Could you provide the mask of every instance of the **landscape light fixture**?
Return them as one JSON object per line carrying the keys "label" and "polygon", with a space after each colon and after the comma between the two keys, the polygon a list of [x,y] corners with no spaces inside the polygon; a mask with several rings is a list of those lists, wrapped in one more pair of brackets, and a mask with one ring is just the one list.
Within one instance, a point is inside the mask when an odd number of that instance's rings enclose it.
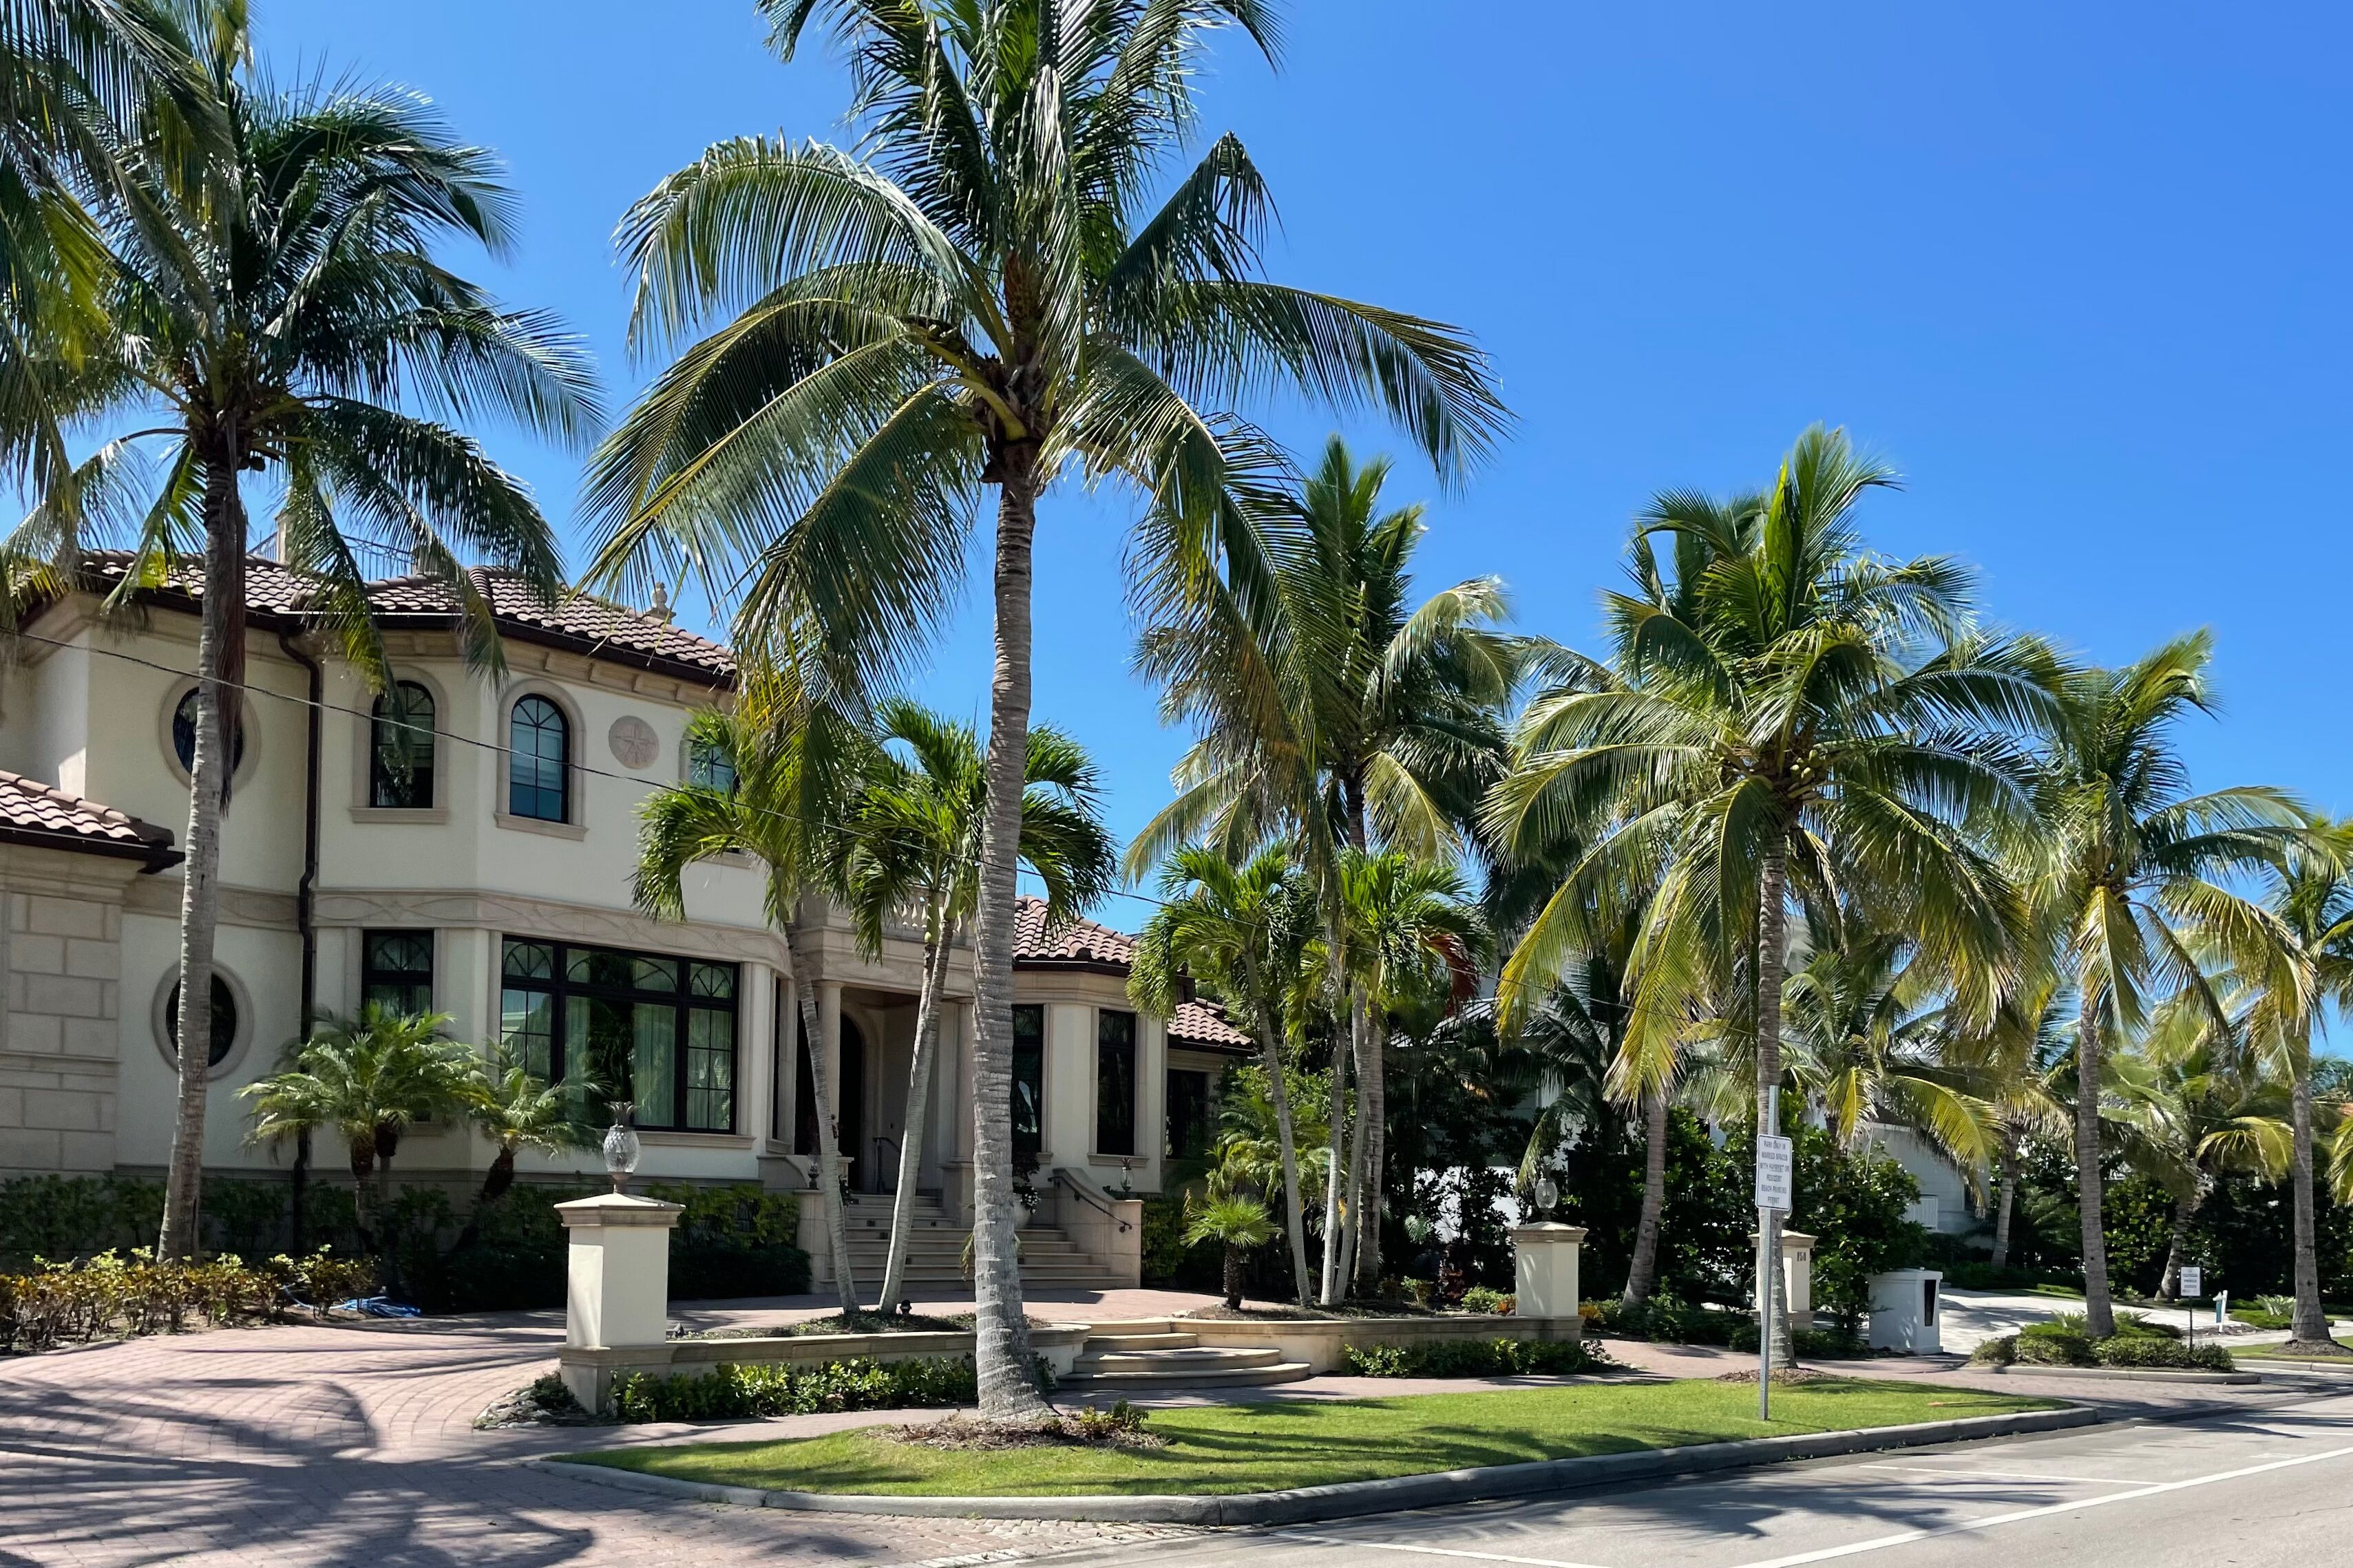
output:
{"label": "landscape light fixture", "polygon": [[611,1179],[615,1194],[624,1194],[628,1178],[638,1167],[641,1152],[641,1141],[637,1131],[628,1124],[634,1103],[623,1101],[609,1104],[615,1121],[605,1135],[602,1147],[605,1167]]}

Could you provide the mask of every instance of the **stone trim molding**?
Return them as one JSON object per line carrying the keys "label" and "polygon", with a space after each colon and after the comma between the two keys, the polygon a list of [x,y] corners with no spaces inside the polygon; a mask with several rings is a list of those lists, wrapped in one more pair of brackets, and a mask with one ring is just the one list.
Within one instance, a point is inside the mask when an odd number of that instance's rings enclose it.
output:
{"label": "stone trim molding", "polygon": [[320,927],[474,929],[659,952],[691,952],[781,968],[784,957],[780,938],[759,928],[656,921],[625,910],[583,906],[511,894],[459,889],[322,889],[315,898],[314,916]]}
{"label": "stone trim molding", "polygon": [[[220,919],[223,923],[258,929],[290,931],[296,928],[296,900],[292,895],[260,889],[224,885],[220,897]],[[184,879],[177,875],[160,874],[129,882],[124,892],[123,906],[126,912],[168,919],[176,923],[180,917]]]}

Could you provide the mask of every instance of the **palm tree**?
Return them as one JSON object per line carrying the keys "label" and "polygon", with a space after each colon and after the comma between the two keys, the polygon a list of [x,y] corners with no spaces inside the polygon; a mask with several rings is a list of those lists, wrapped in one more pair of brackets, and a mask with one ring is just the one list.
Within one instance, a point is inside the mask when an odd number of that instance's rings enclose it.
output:
{"label": "palm tree", "polygon": [[371,1003],[357,1020],[324,1016],[307,1038],[290,1046],[282,1070],[241,1088],[239,1097],[251,1102],[248,1142],[257,1144],[324,1130],[343,1135],[364,1213],[373,1221],[371,1245],[384,1248],[382,1225],[389,1207],[392,1163],[407,1127],[419,1121],[448,1115],[467,1107],[480,1087],[474,1048],[445,1038],[448,1015],[399,1015]]}
{"label": "palm tree", "polygon": [[1229,1194],[1207,1199],[1190,1213],[1185,1240],[1189,1245],[1213,1239],[1223,1246],[1223,1280],[1226,1308],[1240,1311],[1243,1298],[1245,1254],[1272,1238],[1276,1229],[1262,1202],[1247,1194]]}
{"label": "palm tree", "polygon": [[[688,867],[725,854],[748,854],[765,868],[765,913],[782,944],[788,984],[805,973],[793,928],[802,892],[818,888],[835,852],[829,840],[871,752],[871,742],[857,721],[804,692],[789,676],[752,667],[742,676],[734,707],[699,712],[690,723],[688,742],[725,761],[724,783],[691,783],[659,790],[641,805],[638,862],[631,886],[637,905],[658,918],[684,919],[683,875]],[[813,986],[795,983],[802,1041],[809,1060],[818,1141],[818,1171],[838,1302],[845,1316],[860,1311],[841,1199],[844,1186],[831,1066],[823,1049]]]}
{"label": "palm tree", "polygon": [[[860,944],[870,956],[880,954],[886,925],[911,910],[918,911],[923,933],[923,974],[902,1127],[890,1245],[878,1310],[888,1311],[903,1283],[944,992],[953,944],[970,921],[977,901],[987,782],[983,748],[974,731],[902,698],[880,707],[865,777],[845,823],[832,879],[854,918]],[[1039,724],[1029,733],[1020,855],[1046,889],[1049,928],[1060,928],[1098,901],[1111,888],[1116,851],[1100,816],[1097,771],[1082,747],[1058,730]]]}
{"label": "palm tree", "polygon": [[[511,246],[512,204],[489,153],[454,142],[427,101],[404,91],[311,83],[280,92],[257,73],[242,0],[214,0],[174,14],[172,39],[225,132],[217,143],[192,147],[170,105],[151,100],[120,135],[121,187],[96,209],[111,252],[100,300],[107,331],[48,379],[82,422],[124,417],[137,427],[103,446],[69,481],[52,486],[11,549],[71,571],[86,541],[79,499],[136,466],[144,445],[160,445],[160,483],[136,524],[142,560],[124,590],[159,582],[187,542],[202,540],[201,623],[181,925],[179,1039],[208,1037],[223,797],[242,662],[248,521],[240,484],[244,473],[280,470],[279,556],[314,575],[311,611],[380,684],[385,661],[368,618],[363,557],[382,556],[444,582],[470,611],[476,662],[495,662],[497,643],[461,552],[514,565],[552,594],[561,578],[554,541],[527,489],[455,428],[403,410],[406,403],[462,417],[489,415],[565,438],[587,437],[598,419],[586,361],[547,316],[507,312],[430,257],[438,240],[467,238],[502,257]],[[159,1252],[176,1258],[195,1247],[206,1081],[203,1052],[184,1052]]]}
{"label": "palm tree", "polygon": [[1870,1125],[1897,1126],[1918,1134],[1958,1169],[1978,1195],[1994,1156],[1996,1109],[1988,1093],[1993,1087],[1957,1039],[1939,984],[1901,935],[1850,929],[1842,944],[1813,947],[1784,982],[1783,1008],[1793,1079],[1822,1114],[1825,1127],[1850,1150],[1865,1142]]}
{"label": "palm tree", "polygon": [[1239,866],[1203,846],[1182,846],[1170,854],[1157,882],[1161,902],[1137,939],[1129,978],[1129,994],[1140,1007],[1167,1017],[1180,1003],[1187,979],[1207,986],[1234,1017],[1247,1020],[1256,1035],[1274,1115],[1284,1208],[1297,1299],[1303,1307],[1311,1299],[1301,1175],[1286,1050],[1290,1018],[1300,989],[1302,966],[1314,920],[1314,902],[1285,845],[1274,845]]}
{"label": "palm tree", "polygon": [[2308,841],[2271,871],[2268,901],[2286,947],[2280,982],[2259,984],[2248,1021],[2254,1045],[2273,1058],[2273,1068],[2289,1085],[2294,1148],[2290,1167],[2294,1224],[2293,1284],[2295,1304],[2291,1331],[2294,1341],[2307,1349],[2332,1344],[2321,1294],[2315,1198],[2316,1104],[2312,1043],[2316,1029],[2326,1027],[2324,1004],[2353,1004],[2353,823],[2323,819],[2315,822]]}
{"label": "palm tree", "polygon": [[[1682,492],[1662,493],[1639,523],[1630,551],[1634,592],[1604,595],[1615,643],[1608,679],[1567,681],[1532,702],[1519,727],[1514,771],[1488,800],[1487,831],[1504,853],[1566,843],[1584,846],[1505,964],[1498,994],[1507,1013],[1530,1003],[1618,920],[1640,920],[1629,963],[1628,1090],[1665,1085],[1696,1019],[1716,1013],[1732,1026],[1726,1044],[1753,1063],[1756,1126],[1774,1128],[1783,1075],[1781,1011],[1791,900],[1828,913],[1857,908],[1881,928],[1908,931],[1931,965],[1958,979],[1958,1001],[1984,1012],[2008,960],[2015,899],[1974,830],[2022,814],[2024,769],[2004,732],[2042,717],[2046,663],[2037,648],[1968,634],[1967,572],[1942,556],[1893,563],[1863,552],[1852,514],[1865,493],[1894,483],[1893,471],[1857,454],[1842,433],[1815,427],[1799,437],[1767,490],[1725,502]],[[1759,1316],[1786,1348],[1776,1221],[1761,1227],[1757,1261]],[[1651,547],[1660,533],[1673,541],[1672,569]]]}
{"label": "palm tree", "polygon": [[[2050,754],[2035,788],[2049,845],[2037,879],[2036,902],[2056,911],[2063,963],[2077,995],[2075,1140],[2088,1327],[2094,1338],[2114,1332],[2103,1221],[2101,1106],[2108,1041],[2128,1039],[2147,1025],[2151,994],[2181,993],[2221,1032],[2236,1027],[2200,962],[2201,952],[2218,952],[2239,974],[2296,989],[2308,984],[2281,962],[2292,942],[2277,917],[2229,886],[2231,879],[2275,868],[2305,838],[2308,814],[2279,789],[2247,786],[2193,795],[2172,732],[2189,712],[2211,710],[2211,636],[2203,631],[2174,639],[2125,668],[2072,670],[2060,681]],[[2299,988],[2282,1001],[2292,1011],[2307,1005]]]}
{"label": "palm tree", "polygon": [[525,1148],[550,1155],[598,1147],[602,1134],[589,1118],[587,1105],[603,1093],[592,1079],[578,1073],[555,1085],[531,1074],[527,1066],[502,1046],[493,1047],[478,1070],[478,1080],[461,1107],[467,1121],[493,1142],[496,1152],[476,1198],[476,1210],[502,1197],[513,1185],[518,1154]]}
{"label": "palm tree", "polygon": [[[76,356],[106,333],[100,295],[107,267],[106,243],[86,197],[120,190],[114,123],[130,123],[148,100],[174,108],[193,142],[206,142],[221,128],[206,120],[191,62],[174,47],[164,8],[140,0],[19,0],[0,9],[0,462],[29,482],[25,488],[70,511],[76,505],[75,468],[61,426],[76,411],[61,403],[59,380]],[[38,578],[40,563],[12,557],[0,559],[11,579]]]}
{"label": "palm tree", "polygon": [[2119,1151],[2126,1164],[2155,1182],[2173,1202],[2168,1247],[2158,1295],[2178,1300],[2179,1274],[2191,1230],[2206,1200],[2223,1179],[2240,1172],[2276,1183],[2291,1166],[2294,1144],[2284,1083],[2264,1076],[2263,1054],[2245,1049],[2243,1029],[2216,1030],[2200,998],[2183,995],[2158,1009],[2139,1050],[2116,1053],[2108,1061],[2109,1114]]}
{"label": "palm tree", "polygon": [[1337,1272],[1327,1267],[1327,1300],[1352,1279],[1366,1288],[1377,1281],[1381,1261],[1378,1217],[1383,1189],[1386,1118],[1381,1068],[1389,1047],[1392,1013],[1434,996],[1450,1006],[1466,1000],[1477,986],[1477,954],[1486,937],[1461,872],[1393,850],[1373,855],[1351,850],[1341,860],[1340,879],[1359,1022],[1353,1033],[1362,1040],[1356,1113],[1345,1161],[1347,1224],[1339,1233]]}
{"label": "palm tree", "polygon": [[[1345,1020],[1364,1114],[1377,1117],[1384,1064],[1367,1044],[1368,1001],[1343,994],[1345,901],[1337,870],[1339,851],[1398,847],[1432,858],[1453,854],[1481,795],[1500,773],[1506,749],[1501,713],[1520,668],[1524,645],[1495,631],[1506,610],[1500,580],[1471,579],[1416,603],[1410,565],[1426,529],[1419,505],[1383,510],[1387,459],[1358,463],[1336,436],[1302,488],[1287,526],[1256,531],[1251,552],[1229,544],[1225,574],[1165,593],[1137,647],[1137,670],[1163,686],[1163,720],[1192,726],[1200,738],[1175,773],[1178,795],[1131,843],[1126,868],[1134,878],[1175,843],[1201,838],[1237,858],[1272,834],[1291,837],[1323,897],[1335,1010]],[[1337,1250],[1326,1244],[1325,1294],[1345,1288]],[[1334,1238],[1350,1227],[1335,1186],[1327,1201]],[[1347,1068],[1333,1080],[1335,1097],[1347,1094]]]}
{"label": "palm tree", "polygon": [[1180,595],[1208,577],[1221,547],[1258,524],[1252,497],[1282,465],[1261,437],[1225,410],[1265,391],[1299,391],[1326,406],[1374,408],[1398,422],[1450,478],[1482,456],[1505,422],[1481,354],[1452,328],[1255,276],[1268,193],[1241,142],[1221,137],[1155,207],[1154,178],[1191,140],[1193,78],[1207,33],[1231,24],[1271,58],[1277,27],[1266,0],[1115,0],[1086,7],[985,0],[934,6],[893,0],[762,0],[776,51],[790,59],[816,22],[849,55],[859,152],[752,138],[717,144],[640,201],[623,222],[619,244],[638,280],[633,343],[653,349],[732,314],[659,377],[596,462],[588,486],[602,577],[634,585],[691,561],[712,603],[736,602],[735,640],[756,652],[820,663],[833,689],[871,691],[937,625],[965,582],[965,535],[993,490],[995,648],[977,949],[975,1122],[976,1355],[982,1409],[997,1418],[1038,1408],[1015,1264],[1010,1091],[1012,947],[1030,678],[1032,554],[1039,501],[1066,475],[1126,484],[1146,500],[1131,558],[1159,570],[1148,590]]}

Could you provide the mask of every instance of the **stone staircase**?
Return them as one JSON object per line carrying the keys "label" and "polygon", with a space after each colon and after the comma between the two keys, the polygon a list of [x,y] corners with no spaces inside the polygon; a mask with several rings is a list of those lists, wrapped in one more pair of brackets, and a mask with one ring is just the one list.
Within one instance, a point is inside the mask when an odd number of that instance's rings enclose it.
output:
{"label": "stone staircase", "polygon": [[[913,1208],[906,1279],[908,1289],[954,1292],[970,1289],[963,1262],[970,1228],[946,1216],[936,1196],[918,1193]],[[1117,1282],[1106,1268],[1080,1249],[1064,1232],[1051,1226],[1030,1224],[1019,1229],[1022,1281],[1028,1289],[1050,1290],[1103,1290],[1115,1288]],[[893,1202],[889,1194],[860,1194],[844,1209],[851,1263],[861,1293],[879,1289],[886,1267]]]}
{"label": "stone staircase", "polygon": [[1203,1346],[1195,1334],[1177,1330],[1171,1320],[1146,1320],[1132,1322],[1098,1324],[1082,1347],[1071,1374],[1060,1379],[1058,1388],[1078,1394],[1093,1390],[1142,1391],[1178,1388],[1256,1386],[1297,1381],[1311,1375],[1311,1367],[1304,1362],[1285,1362],[1277,1347]]}

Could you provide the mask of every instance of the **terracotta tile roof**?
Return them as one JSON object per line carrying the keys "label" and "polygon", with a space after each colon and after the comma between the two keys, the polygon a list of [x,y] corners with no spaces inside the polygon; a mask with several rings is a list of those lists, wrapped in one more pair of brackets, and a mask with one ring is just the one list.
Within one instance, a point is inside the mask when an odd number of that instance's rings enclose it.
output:
{"label": "terracotta tile roof", "polygon": [[[1124,975],[1132,963],[1136,944],[1133,937],[1091,921],[1075,920],[1052,937],[1048,935],[1045,900],[1024,896],[1018,900],[1013,958],[1017,967],[1073,967]],[[1197,1000],[1180,1004],[1167,1024],[1171,1038],[1191,1045],[1230,1050],[1254,1049],[1253,1039],[1233,1027],[1213,1004]]]}
{"label": "terracotta tile roof", "polygon": [[55,786],[0,769],[0,837],[15,842],[146,860],[153,870],[178,861],[172,833],[121,811],[67,794]]}
{"label": "terracotta tile roof", "polygon": [[[731,650],[659,618],[584,595],[571,592],[551,604],[538,597],[522,577],[511,572],[476,567],[470,575],[506,634],[571,648],[589,656],[659,668],[714,684],[731,683],[737,668]],[[448,588],[429,578],[410,575],[371,582],[369,595],[387,625],[412,619],[439,624],[455,620],[459,605]],[[248,609],[257,615],[293,616],[303,613],[317,579],[263,557],[248,557],[246,569]],[[156,592],[199,601],[205,577],[199,561],[178,561]],[[126,552],[103,552],[91,554],[87,568],[102,591],[121,583],[133,558]]]}

